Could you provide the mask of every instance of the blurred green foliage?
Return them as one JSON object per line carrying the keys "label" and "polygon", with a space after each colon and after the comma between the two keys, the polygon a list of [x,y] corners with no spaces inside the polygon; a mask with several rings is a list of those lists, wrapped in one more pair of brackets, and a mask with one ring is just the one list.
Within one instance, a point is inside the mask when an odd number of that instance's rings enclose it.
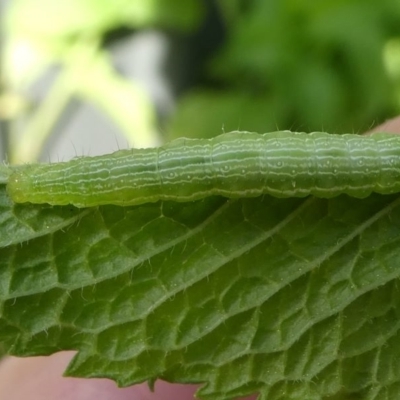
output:
{"label": "blurred green foliage", "polygon": [[[396,0],[322,0],[318,2],[307,0],[216,0],[226,32],[226,41],[205,65],[200,83],[188,91],[179,99],[175,114],[171,115],[166,128],[169,138],[180,136],[207,137],[235,129],[264,132],[278,128],[309,131],[324,130],[331,132],[361,132],[400,111],[400,3]],[[67,2],[52,0],[12,0],[6,18],[7,45],[4,53],[2,81],[7,90],[22,92],[53,63],[63,66],[60,76],[42,107],[34,111],[23,108],[22,115],[28,122],[24,131],[11,139],[10,159],[29,162],[36,158],[70,98],[77,97],[96,105],[116,123],[133,147],[158,144],[161,137],[151,101],[138,85],[124,79],[114,70],[110,57],[102,46],[103,37],[109,32],[122,27],[139,29],[151,27],[173,30],[184,36],[196,32],[204,21],[206,2],[198,0],[71,0]]]}
{"label": "blurred green foliage", "polygon": [[[369,128],[374,124],[399,111],[400,102],[399,89],[393,86],[393,81],[385,66],[383,52],[386,43],[389,39],[400,35],[400,2],[391,0],[347,0],[337,1],[325,0],[317,2],[309,0],[256,0],[250,1],[232,0],[220,0],[220,4],[227,22],[228,32],[228,41],[216,58],[211,61],[209,72],[218,82],[218,89],[208,90],[201,88],[183,99],[171,127],[172,136],[178,136],[188,131],[195,136],[211,135],[224,130],[240,129],[265,132],[275,128],[311,131],[324,130],[331,132],[358,132]],[[201,114],[194,127],[191,121]],[[400,71],[398,63],[394,70]]]}
{"label": "blurred green foliage", "polygon": [[[138,29],[151,26],[164,27],[173,27],[178,30],[190,30],[197,25],[201,17],[201,3],[197,0],[188,0],[184,2],[176,0],[70,0],[65,2],[54,0],[11,0],[5,18],[5,31],[9,44],[6,48],[4,64],[5,75],[12,85],[20,86],[30,82],[36,77],[34,73],[41,73],[49,62],[61,62],[68,58],[71,48],[76,47],[77,43],[86,43],[89,49],[93,42],[101,40],[104,35],[111,30],[123,27]],[[24,45],[25,55],[30,49],[30,57],[25,59],[25,65],[18,64],[15,58],[20,54]]]}
{"label": "blurred green foliage", "polygon": [[[53,0],[12,0],[4,17],[6,41],[3,52],[1,85],[7,89],[0,102],[0,110],[16,109],[9,103],[18,104],[10,93],[28,94],[30,85],[52,65],[60,65],[60,72],[42,103],[37,107],[22,106],[8,119],[13,119],[8,159],[13,163],[31,162],[36,160],[70,100],[77,97],[96,106],[119,126],[131,146],[143,147],[158,145],[161,140],[158,134],[154,108],[148,96],[140,86],[122,77],[113,67],[111,58],[102,45],[105,36],[108,32],[122,28],[140,29],[147,27],[168,28],[183,32],[195,29],[202,18],[202,3],[198,0],[114,0],[70,0],[65,2]],[[21,128],[20,119],[24,122]]]}

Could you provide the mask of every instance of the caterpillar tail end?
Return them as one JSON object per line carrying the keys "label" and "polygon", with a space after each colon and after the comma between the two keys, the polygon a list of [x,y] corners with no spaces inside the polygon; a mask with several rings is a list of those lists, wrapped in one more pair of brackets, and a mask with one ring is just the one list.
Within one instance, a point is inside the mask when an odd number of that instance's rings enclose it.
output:
{"label": "caterpillar tail end", "polygon": [[14,171],[10,176],[6,188],[8,194],[12,201],[16,203],[25,203],[30,201],[28,198],[30,193],[32,193],[32,181],[25,179],[24,175],[22,171]]}

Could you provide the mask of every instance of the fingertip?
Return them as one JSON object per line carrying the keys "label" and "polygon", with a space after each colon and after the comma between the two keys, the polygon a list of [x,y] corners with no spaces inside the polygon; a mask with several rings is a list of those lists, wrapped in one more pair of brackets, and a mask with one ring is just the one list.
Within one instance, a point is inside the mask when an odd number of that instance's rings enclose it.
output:
{"label": "fingertip", "polygon": [[[114,382],[108,379],[88,379],[65,377],[61,376],[75,353],[70,351],[57,353],[46,357],[34,357],[26,358],[8,357],[0,363],[0,393],[7,394],[7,400],[18,400],[22,399],[37,400],[49,399],[56,400],[74,400],[78,399],[93,400],[130,400],[134,399],[147,400],[190,400],[195,399],[195,393],[198,389],[199,385],[181,384],[173,384],[158,380],[155,385],[155,391],[151,391],[146,382],[126,388],[118,388]],[[255,400],[257,395],[244,398],[242,400]]]}
{"label": "fingertip", "polygon": [[400,116],[397,116],[397,117],[390,119],[387,120],[370,131],[373,132],[379,132],[396,133],[400,133]]}
{"label": "fingertip", "polygon": [[[136,396],[138,391],[144,390],[139,385],[126,388],[118,388],[114,382],[108,379],[87,379],[63,377],[63,373],[75,352],[61,352],[45,357],[34,357],[26,358],[8,357],[0,363],[0,393],[7,393],[7,400],[18,400],[22,399],[37,400],[49,399],[56,400],[74,400],[78,399],[93,400],[130,400]],[[142,399],[148,399],[145,397],[139,397]]]}

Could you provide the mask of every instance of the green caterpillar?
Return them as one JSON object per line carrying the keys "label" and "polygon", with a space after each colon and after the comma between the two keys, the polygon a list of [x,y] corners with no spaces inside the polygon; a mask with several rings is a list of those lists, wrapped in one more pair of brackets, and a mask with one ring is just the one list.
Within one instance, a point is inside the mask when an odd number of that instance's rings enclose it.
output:
{"label": "green caterpillar", "polygon": [[104,156],[76,158],[70,161],[53,164],[34,164],[17,169],[11,174],[7,187],[9,195],[15,202],[48,203],[54,205],[72,204],[78,207],[85,207],[109,204],[124,206],[134,205],[161,200],[192,201],[212,195],[218,195],[230,198],[251,197],[267,194],[278,197],[301,197],[309,195],[328,198],[342,194],[363,198],[374,192],[385,194],[400,192],[400,136],[386,133],[363,136],[350,134],[338,135],[316,132],[309,134],[280,131],[261,135],[247,132],[230,132],[211,139],[178,139],[158,148],[121,150]]}

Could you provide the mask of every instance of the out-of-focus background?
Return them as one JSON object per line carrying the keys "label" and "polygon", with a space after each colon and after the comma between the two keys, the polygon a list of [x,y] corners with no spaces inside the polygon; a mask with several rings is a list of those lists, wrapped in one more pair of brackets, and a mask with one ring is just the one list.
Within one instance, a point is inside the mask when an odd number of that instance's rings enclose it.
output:
{"label": "out-of-focus background", "polygon": [[179,136],[194,137],[211,137],[230,130],[243,130],[263,132],[279,129],[288,129],[305,131],[324,130],[332,133],[361,132],[400,112],[400,2],[396,0],[74,0],[0,0],[1,27],[0,108],[0,157],[14,163],[66,160],[77,155],[96,155],[127,147],[154,146]]}

